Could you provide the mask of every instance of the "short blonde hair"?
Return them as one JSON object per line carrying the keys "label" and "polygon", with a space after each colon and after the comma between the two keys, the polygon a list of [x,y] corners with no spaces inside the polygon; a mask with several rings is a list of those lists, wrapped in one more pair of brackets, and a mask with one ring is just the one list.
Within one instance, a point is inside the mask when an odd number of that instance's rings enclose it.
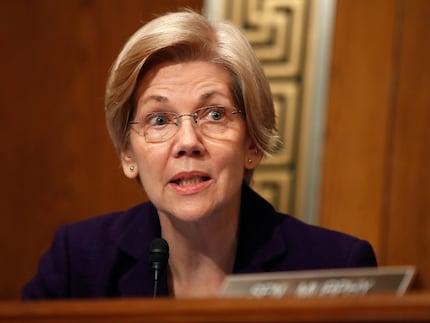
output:
{"label": "short blonde hair", "polygon": [[[258,150],[266,155],[271,153],[277,148],[276,121],[272,97],[269,84],[260,63],[248,41],[238,28],[228,22],[211,22],[203,16],[193,11],[181,11],[160,16],[144,25],[131,36],[124,46],[112,67],[107,83],[105,97],[105,106],[107,127],[116,150],[119,154],[128,148],[129,136],[129,128],[128,123],[134,115],[135,110],[134,94],[139,84],[140,78],[152,67],[159,63],[166,62],[182,62],[199,60],[219,64],[228,70],[231,76],[231,88],[238,108],[245,111],[245,117],[248,134]],[[248,171],[245,175],[245,179],[248,183],[252,176],[252,171]]]}

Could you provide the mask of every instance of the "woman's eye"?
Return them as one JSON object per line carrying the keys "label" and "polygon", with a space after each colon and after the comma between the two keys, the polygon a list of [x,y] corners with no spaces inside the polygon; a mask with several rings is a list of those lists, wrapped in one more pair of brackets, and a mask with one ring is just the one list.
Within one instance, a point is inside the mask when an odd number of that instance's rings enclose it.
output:
{"label": "woman's eye", "polygon": [[147,123],[148,125],[153,126],[159,126],[167,124],[169,121],[169,119],[167,115],[163,114],[160,114],[156,113],[158,114],[153,114],[149,116],[148,115]]}
{"label": "woman's eye", "polygon": [[218,121],[224,118],[224,108],[222,107],[211,107],[206,111],[208,111],[207,116],[208,114],[209,119],[213,121]]}

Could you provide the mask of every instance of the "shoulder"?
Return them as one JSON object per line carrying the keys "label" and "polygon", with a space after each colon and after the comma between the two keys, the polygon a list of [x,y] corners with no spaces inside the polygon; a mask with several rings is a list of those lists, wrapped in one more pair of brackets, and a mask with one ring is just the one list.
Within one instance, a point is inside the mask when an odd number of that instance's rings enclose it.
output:
{"label": "shoulder", "polygon": [[126,210],[118,211],[102,215],[100,215],[73,223],[64,225],[57,230],[56,237],[58,236],[67,235],[69,239],[73,239],[83,244],[89,240],[94,240],[98,238],[104,237],[112,239],[120,238],[123,233],[129,229],[133,228],[152,221],[151,216],[156,212],[151,203],[143,203]]}
{"label": "shoulder", "polygon": [[291,242],[310,244],[316,243],[331,244],[338,244],[341,242],[351,243],[357,241],[359,239],[351,235],[316,225],[307,223],[302,220],[290,215],[276,212],[274,215],[278,220],[280,232]]}
{"label": "shoulder", "polygon": [[100,258],[104,253],[116,251],[119,248],[133,254],[133,247],[134,243],[140,243],[143,237],[151,237],[156,234],[159,229],[159,222],[155,208],[151,203],[143,203],[126,210],[101,215],[77,222],[61,226],[55,234],[52,247],[54,253],[57,248],[63,253],[65,248],[70,257],[74,256],[79,257],[95,255]]}
{"label": "shoulder", "polygon": [[22,299],[80,297],[115,295],[118,293],[116,283],[122,274],[135,260],[141,256],[153,235],[158,234],[159,226],[156,212],[152,204],[144,203],[127,210],[94,217],[86,220],[64,225],[57,230],[49,250],[41,257],[37,273],[33,278],[23,289]]}
{"label": "shoulder", "polygon": [[[292,216],[279,213],[273,215],[279,219],[279,233],[287,243],[289,256],[301,258],[304,262],[311,262],[313,259],[318,260],[322,267],[349,267],[372,266],[376,266],[376,258],[373,249],[368,241],[359,238],[349,234],[311,224],[306,223]],[[303,259],[304,255],[310,259]]]}
{"label": "shoulder", "polygon": [[[251,189],[245,186],[243,192],[241,232],[243,232],[243,248],[249,253],[251,248],[261,250],[258,255],[258,259],[262,259],[270,254],[273,262],[277,259],[279,267],[272,269],[285,270],[297,270],[370,266],[376,266],[376,259],[373,249],[367,241],[351,235],[308,223],[290,215],[277,212],[272,205]],[[250,241],[251,236],[255,237]]]}

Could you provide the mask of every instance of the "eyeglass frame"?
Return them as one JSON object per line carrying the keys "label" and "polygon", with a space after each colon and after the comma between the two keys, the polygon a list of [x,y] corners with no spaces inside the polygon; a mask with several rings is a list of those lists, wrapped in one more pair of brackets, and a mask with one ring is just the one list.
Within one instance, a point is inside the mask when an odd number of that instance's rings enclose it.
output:
{"label": "eyeglass frame", "polygon": [[[234,110],[229,113],[232,115],[236,115],[240,114],[244,115],[244,111],[235,107],[229,107],[222,105],[210,105],[208,106],[201,107],[197,109],[192,113],[188,113],[180,114],[174,112],[166,111],[159,111],[149,112],[145,114],[146,118],[145,119],[149,116],[153,115],[162,114],[170,115],[175,122],[167,124],[174,124],[177,130],[170,136],[168,138],[160,140],[152,140],[148,141],[145,135],[146,132],[143,125],[142,128],[143,132],[142,134],[138,131],[131,127],[130,128],[136,131],[138,135],[144,137],[147,142],[158,143],[167,141],[173,137],[177,132],[181,124],[180,119],[183,117],[192,117],[194,126],[197,126],[199,121],[198,118],[200,110],[201,111],[207,110],[213,108],[231,109]],[[142,121],[136,120],[132,120],[127,123],[129,126],[138,125],[142,124]],[[225,111],[225,112],[227,116],[227,111]]]}

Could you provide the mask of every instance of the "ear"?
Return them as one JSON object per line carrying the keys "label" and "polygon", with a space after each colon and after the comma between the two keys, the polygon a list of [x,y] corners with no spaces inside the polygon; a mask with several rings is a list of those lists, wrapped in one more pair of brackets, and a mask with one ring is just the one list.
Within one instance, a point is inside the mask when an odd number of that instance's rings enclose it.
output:
{"label": "ear", "polygon": [[127,150],[121,153],[121,163],[125,176],[131,179],[133,179],[137,177],[139,173],[137,164],[134,158],[133,153],[129,150]]}
{"label": "ear", "polygon": [[248,145],[247,153],[245,155],[244,167],[249,170],[256,168],[260,163],[263,156],[263,154],[257,147],[254,143],[250,141]]}

